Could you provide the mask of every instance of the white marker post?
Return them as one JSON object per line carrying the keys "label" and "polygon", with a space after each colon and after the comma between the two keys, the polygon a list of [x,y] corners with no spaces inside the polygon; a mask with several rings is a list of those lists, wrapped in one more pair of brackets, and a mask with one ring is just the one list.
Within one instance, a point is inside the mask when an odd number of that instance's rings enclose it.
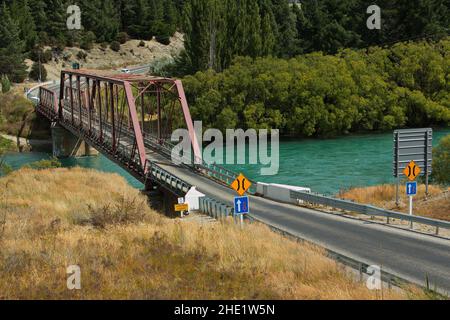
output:
{"label": "white marker post", "polygon": [[[407,195],[409,198],[409,214],[412,218],[413,214],[413,198],[417,193],[417,182],[408,182],[406,186],[406,191]],[[411,219],[411,224],[410,228],[413,229],[413,222]]]}
{"label": "white marker post", "polygon": [[[413,195],[409,196],[409,214],[412,218],[413,214],[413,196],[411,196]],[[411,221],[411,229],[413,229],[413,221]]]}

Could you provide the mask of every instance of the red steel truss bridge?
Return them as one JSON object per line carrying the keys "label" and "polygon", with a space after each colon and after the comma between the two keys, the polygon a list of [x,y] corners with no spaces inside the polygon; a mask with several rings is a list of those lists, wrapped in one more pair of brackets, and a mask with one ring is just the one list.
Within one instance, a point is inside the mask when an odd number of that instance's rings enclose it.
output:
{"label": "red steel truss bridge", "polygon": [[[182,82],[175,79],[129,74],[109,74],[101,71],[85,70],[62,70],[59,90],[52,91],[44,87],[40,88],[37,111],[53,122],[63,127],[82,140],[119,165],[147,186],[159,185],[177,194],[184,194],[191,186],[192,179],[183,180],[172,172],[199,175],[219,184],[228,185],[238,176],[234,173],[216,165],[209,165],[201,160],[201,154]],[[186,128],[189,133],[192,151],[189,157],[193,165],[176,166],[170,161],[173,145],[170,140],[173,131],[178,128]]]}

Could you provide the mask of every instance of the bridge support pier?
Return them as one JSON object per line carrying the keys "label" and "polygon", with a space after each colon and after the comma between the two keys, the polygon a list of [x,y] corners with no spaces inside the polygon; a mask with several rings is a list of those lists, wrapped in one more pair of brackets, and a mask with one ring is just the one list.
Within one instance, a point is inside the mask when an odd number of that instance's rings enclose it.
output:
{"label": "bridge support pier", "polygon": [[53,151],[53,155],[58,158],[75,157],[93,156],[98,155],[98,151],[90,146],[83,140],[73,135],[72,133],[60,126],[56,123],[52,123],[51,127],[52,137]]}

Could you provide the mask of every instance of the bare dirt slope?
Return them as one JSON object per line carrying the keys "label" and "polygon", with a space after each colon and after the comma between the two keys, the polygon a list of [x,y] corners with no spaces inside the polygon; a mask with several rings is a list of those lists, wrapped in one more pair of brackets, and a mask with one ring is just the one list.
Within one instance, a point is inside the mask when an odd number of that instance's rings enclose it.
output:
{"label": "bare dirt slope", "polygon": [[[48,74],[47,80],[59,80],[61,69],[71,67],[72,62],[79,62],[82,68],[93,69],[99,69],[106,70],[152,63],[159,60],[172,59],[179,54],[184,47],[183,35],[177,32],[172,38],[169,45],[163,45],[155,40],[147,41],[143,41],[144,46],[139,46],[141,40],[131,40],[122,45],[119,52],[115,52],[108,47],[103,49],[100,44],[95,44],[93,49],[87,51],[74,47],[70,47],[66,48],[61,55],[54,56],[51,62],[44,64]],[[88,54],[86,60],[80,59],[76,56],[80,51],[84,51]],[[26,60],[27,67],[31,68],[32,60]],[[44,50],[50,49],[49,47]]]}

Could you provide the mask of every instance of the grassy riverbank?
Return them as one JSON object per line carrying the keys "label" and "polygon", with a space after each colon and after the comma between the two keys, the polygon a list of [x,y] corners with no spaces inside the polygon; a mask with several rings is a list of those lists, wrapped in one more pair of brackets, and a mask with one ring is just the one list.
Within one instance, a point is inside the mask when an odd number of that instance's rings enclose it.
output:
{"label": "grassy riverbank", "polygon": [[[340,197],[360,203],[369,204],[388,209],[399,211],[406,213],[408,212],[408,200],[405,194],[404,186],[403,183],[400,187],[400,208],[397,207],[395,201],[395,185],[384,185],[372,187],[360,188],[355,188],[340,194]],[[415,214],[432,218],[450,221],[450,189],[443,187],[433,185],[429,187],[429,197],[426,197],[425,192],[425,185],[421,184],[418,188],[418,193],[414,200],[414,210]]]}
{"label": "grassy riverbank", "polygon": [[[0,299],[255,299],[404,299],[425,297],[419,289],[410,289],[401,293],[386,290],[382,293],[368,290],[363,283],[356,282],[334,262],[325,257],[322,250],[313,246],[296,243],[270,231],[267,227],[255,224],[247,226],[242,230],[231,222],[202,224],[164,218],[150,209],[146,203],[146,198],[130,186],[119,176],[76,168],[44,170],[23,169],[0,179],[1,198],[0,225]],[[66,286],[66,268],[70,265],[80,265],[82,290],[70,292]]]}

